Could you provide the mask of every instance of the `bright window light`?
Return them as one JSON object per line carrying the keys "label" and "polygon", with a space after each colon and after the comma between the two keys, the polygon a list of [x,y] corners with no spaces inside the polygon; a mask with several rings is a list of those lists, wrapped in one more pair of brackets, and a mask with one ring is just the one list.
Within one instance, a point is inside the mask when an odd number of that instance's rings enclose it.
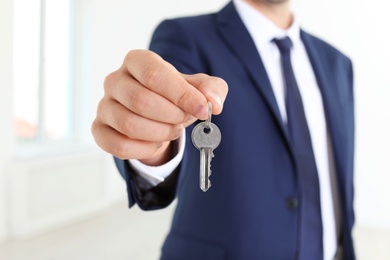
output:
{"label": "bright window light", "polygon": [[14,31],[14,96],[15,134],[19,143],[38,144],[69,140],[74,137],[74,127],[72,73],[72,49],[70,0],[14,0],[14,7],[15,12]]}

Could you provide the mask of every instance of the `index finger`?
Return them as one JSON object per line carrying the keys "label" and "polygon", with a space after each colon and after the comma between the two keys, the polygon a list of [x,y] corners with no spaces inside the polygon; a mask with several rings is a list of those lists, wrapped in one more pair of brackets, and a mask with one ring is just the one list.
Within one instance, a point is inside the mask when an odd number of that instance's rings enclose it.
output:
{"label": "index finger", "polygon": [[144,86],[154,92],[164,97],[183,110],[187,113],[199,119],[206,119],[208,114],[207,103],[206,97],[194,87],[188,83],[174,67],[165,61],[159,56],[151,51],[143,50],[135,50],[129,52],[125,59],[123,66],[124,66],[133,78],[134,78]]}

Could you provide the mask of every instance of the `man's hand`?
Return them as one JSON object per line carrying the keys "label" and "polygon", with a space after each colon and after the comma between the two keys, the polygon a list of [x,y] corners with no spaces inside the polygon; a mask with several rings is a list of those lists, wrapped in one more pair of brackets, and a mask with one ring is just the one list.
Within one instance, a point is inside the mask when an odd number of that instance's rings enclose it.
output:
{"label": "man's hand", "polygon": [[97,144],[105,151],[121,159],[138,159],[149,165],[160,165],[170,160],[172,156],[169,149],[171,141],[180,137],[183,129],[198,119],[205,120],[208,114],[207,101],[211,101],[213,105],[213,114],[220,114],[228,91],[227,83],[219,78],[203,74],[187,75],[182,74],[156,54],[145,50],[135,50],[129,52],[125,58],[122,66],[116,71],[107,76],[104,83],[105,94],[98,106],[96,117],[92,125],[91,130]]}

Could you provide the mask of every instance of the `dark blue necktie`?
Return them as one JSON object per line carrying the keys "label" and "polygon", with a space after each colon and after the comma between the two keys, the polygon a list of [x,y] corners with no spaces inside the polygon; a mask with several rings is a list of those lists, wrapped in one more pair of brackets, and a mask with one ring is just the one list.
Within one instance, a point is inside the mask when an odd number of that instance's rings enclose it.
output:
{"label": "dark blue necktie", "polygon": [[294,155],[296,170],[299,183],[300,200],[299,209],[300,209],[299,226],[298,253],[297,258],[301,260],[323,260],[323,254],[322,223],[321,215],[319,182],[318,175],[309,131],[302,101],[291,63],[290,52],[292,45],[291,39],[287,37],[282,39],[273,39],[281,54],[281,60],[285,82],[286,96],[286,108],[287,114],[289,135]]}

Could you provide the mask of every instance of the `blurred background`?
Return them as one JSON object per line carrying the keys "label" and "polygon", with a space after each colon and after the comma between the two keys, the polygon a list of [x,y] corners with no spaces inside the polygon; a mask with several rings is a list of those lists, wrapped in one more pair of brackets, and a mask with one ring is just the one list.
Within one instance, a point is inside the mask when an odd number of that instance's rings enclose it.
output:
{"label": "blurred background", "polygon": [[[96,146],[90,133],[90,125],[94,117],[97,104],[103,93],[102,83],[106,75],[120,66],[125,55],[130,49],[147,48],[153,29],[162,19],[218,11],[228,0],[176,0],[154,1],[119,0],[0,0],[0,249],[0,259],[157,259],[162,241],[169,227],[174,205],[165,210],[145,213],[136,208],[127,209],[126,188],[114,166],[112,158]],[[357,225],[354,232],[359,259],[390,259],[390,114],[390,65],[389,2],[385,0],[293,0],[294,9],[304,29],[328,41],[353,59],[355,69],[357,125],[355,179]]]}

